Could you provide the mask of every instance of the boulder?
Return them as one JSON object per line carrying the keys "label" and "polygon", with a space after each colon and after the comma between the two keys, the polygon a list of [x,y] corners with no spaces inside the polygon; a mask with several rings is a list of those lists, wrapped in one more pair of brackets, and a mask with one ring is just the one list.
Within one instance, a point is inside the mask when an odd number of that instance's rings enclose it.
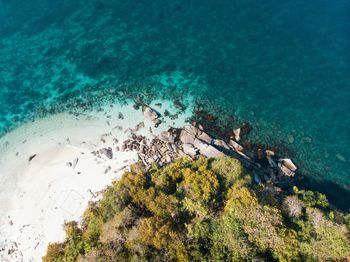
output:
{"label": "boulder", "polygon": [[194,140],[196,139],[194,134],[193,134],[189,132],[186,129],[182,129],[179,138],[181,142],[185,144],[188,143],[193,144]]}
{"label": "boulder", "polygon": [[112,159],[113,157],[113,153],[112,148],[108,147],[109,148],[104,148],[100,149],[100,153],[105,155],[108,159]]}
{"label": "boulder", "polygon": [[237,142],[240,141],[240,135],[241,129],[239,128],[235,129],[234,128],[233,132],[235,139]]}
{"label": "boulder", "polygon": [[161,141],[169,143],[174,143],[175,139],[173,135],[173,134],[168,131],[163,131],[163,133],[162,131],[158,137]]}
{"label": "boulder", "polygon": [[146,105],[144,105],[142,109],[143,110],[143,114],[157,126],[161,123],[161,120],[159,119],[160,115],[157,111]]}
{"label": "boulder", "polygon": [[231,147],[234,151],[238,152],[243,151],[243,147],[233,140],[231,139],[229,142],[229,147]]}
{"label": "boulder", "polygon": [[213,157],[215,158],[225,156],[224,152],[223,154],[222,152],[211,145],[209,145],[204,148],[200,150],[200,153],[205,156],[208,157]]}
{"label": "boulder", "polygon": [[182,145],[183,151],[186,154],[192,157],[195,157],[197,155],[198,151],[199,150],[195,148],[193,144],[190,144],[186,143]]}
{"label": "boulder", "polygon": [[277,167],[277,165],[273,158],[274,154],[275,155],[273,151],[269,150],[267,150],[265,151],[266,157],[271,167]]}
{"label": "boulder", "polygon": [[203,132],[200,129],[192,125],[189,125],[185,126],[183,130],[187,131],[187,132],[196,137],[198,136]]}
{"label": "boulder", "polygon": [[291,159],[279,159],[279,161],[278,166],[282,175],[289,176],[293,177],[295,174],[295,170],[296,172],[297,168],[294,164]]}
{"label": "boulder", "polygon": [[213,144],[219,147],[224,148],[228,150],[232,150],[231,149],[227,144],[227,143],[222,140],[218,139],[214,139]]}
{"label": "boulder", "polygon": [[203,132],[197,136],[197,138],[208,144],[212,144],[213,140],[214,139],[207,134],[208,133]]}

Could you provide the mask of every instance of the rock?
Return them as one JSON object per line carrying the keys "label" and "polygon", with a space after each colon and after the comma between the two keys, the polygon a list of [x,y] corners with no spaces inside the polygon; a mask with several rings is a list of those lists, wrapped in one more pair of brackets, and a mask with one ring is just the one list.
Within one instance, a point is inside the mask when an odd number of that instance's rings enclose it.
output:
{"label": "rock", "polygon": [[104,148],[100,149],[100,153],[105,155],[108,159],[112,159],[113,157],[113,153],[112,148],[108,147],[109,148]]}
{"label": "rock", "polygon": [[135,127],[135,131],[139,131],[141,129],[145,127],[145,125],[143,121],[141,122]]}
{"label": "rock", "polygon": [[120,112],[118,114],[118,119],[122,119],[123,120],[124,119],[124,115]]}
{"label": "rock", "polygon": [[194,157],[197,155],[198,151],[199,150],[195,148],[193,144],[191,144],[185,143],[184,145],[183,143],[182,149],[183,147],[183,152],[188,155]]}
{"label": "rock", "polygon": [[164,131],[157,137],[161,140],[165,142],[172,143],[174,143],[175,138],[174,137],[169,131]]}
{"label": "rock", "polygon": [[282,174],[286,176],[291,176],[292,178],[295,174],[295,170],[296,172],[297,168],[294,164],[291,159],[279,159],[278,167],[279,167]]}
{"label": "rock", "polygon": [[208,144],[212,144],[213,140],[214,139],[207,134],[208,133],[202,132],[201,134],[197,136],[197,138],[203,141]]}
{"label": "rock", "polygon": [[184,144],[193,144],[193,143],[195,139],[195,135],[191,134],[191,133],[184,129],[183,130],[182,129],[179,137],[180,141]]}
{"label": "rock", "polygon": [[271,167],[277,167],[277,165],[275,161],[274,162],[273,157],[275,154],[274,152],[270,150],[267,150],[265,151],[266,157]]}
{"label": "rock", "polygon": [[336,153],[336,157],[339,161],[343,162],[346,162],[346,160],[344,156],[342,154],[338,153],[337,155]]}
{"label": "rock", "polygon": [[213,157],[215,158],[225,156],[225,154],[211,145],[209,145],[205,148],[200,150],[200,153],[205,156],[208,157]]}
{"label": "rock", "polygon": [[232,139],[229,141],[229,145],[234,151],[238,152],[243,151],[243,147],[233,140]]}
{"label": "rock", "polygon": [[36,154],[34,154],[32,155],[28,158],[29,163],[30,162],[38,155]]}
{"label": "rock", "polygon": [[203,132],[200,129],[192,125],[188,125],[184,127],[183,130],[188,132],[190,134],[196,137],[200,135]]}
{"label": "rock", "polygon": [[227,143],[222,140],[218,139],[214,139],[213,142],[213,144],[219,147],[226,148],[224,149],[231,150],[231,149],[227,144]]}
{"label": "rock", "polygon": [[159,120],[160,115],[157,111],[146,105],[144,105],[143,108],[143,114],[156,125],[154,126],[157,127],[161,122],[160,118]]}
{"label": "rock", "polygon": [[241,129],[239,128],[235,129],[233,131],[234,136],[236,141],[239,142],[240,140],[240,135]]}
{"label": "rock", "polygon": [[289,134],[288,133],[287,138],[289,144],[293,144],[295,140],[293,135]]}
{"label": "rock", "polygon": [[260,184],[261,182],[261,180],[259,176],[254,172],[253,179],[256,184]]}

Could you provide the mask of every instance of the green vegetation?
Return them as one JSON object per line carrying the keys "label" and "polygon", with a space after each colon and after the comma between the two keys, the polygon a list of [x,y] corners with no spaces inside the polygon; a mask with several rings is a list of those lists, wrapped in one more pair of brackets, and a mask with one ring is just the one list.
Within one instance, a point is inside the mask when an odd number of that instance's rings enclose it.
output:
{"label": "green vegetation", "polygon": [[84,215],[84,222],[80,228],[74,221],[66,224],[66,240],[62,243],[54,243],[49,245],[44,261],[250,261],[254,260],[265,261],[338,261],[346,259],[350,254],[350,240],[349,236],[350,216],[330,209],[328,202],[324,195],[308,191],[301,191],[289,196],[271,186],[252,186],[250,177],[237,160],[225,157],[220,159],[210,159],[202,158],[196,161],[186,158],[180,159],[163,168],[153,167],[145,173],[141,163],[133,166],[130,172],[126,172],[121,180],[112,184],[106,191],[102,200],[96,203],[91,203]]}

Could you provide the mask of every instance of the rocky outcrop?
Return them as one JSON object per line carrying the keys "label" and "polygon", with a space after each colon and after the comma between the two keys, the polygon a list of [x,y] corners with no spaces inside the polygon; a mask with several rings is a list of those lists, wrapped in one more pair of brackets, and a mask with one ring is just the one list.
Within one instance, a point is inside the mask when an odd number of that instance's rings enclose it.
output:
{"label": "rocky outcrop", "polygon": [[[263,166],[245,154],[243,146],[233,139],[229,139],[228,143],[222,140],[213,138],[209,134],[205,132],[201,126],[195,124],[189,125],[181,129],[171,128],[167,131],[164,131],[154,138],[150,140],[142,136],[132,133],[131,137],[123,142],[122,151],[136,151],[140,159],[144,163],[146,167],[150,167],[152,163],[156,163],[161,166],[169,163],[179,157],[186,155],[192,158],[197,158],[202,155],[207,157],[214,158],[225,156],[233,157],[241,161],[242,165],[251,172],[254,182],[259,183],[269,181],[277,181],[279,177],[293,177],[297,168],[290,159],[280,159],[277,164],[275,161],[275,155],[273,151],[267,149],[263,154],[267,160],[268,166]],[[152,114],[152,119],[156,116]],[[151,117],[151,112],[148,116]]]}

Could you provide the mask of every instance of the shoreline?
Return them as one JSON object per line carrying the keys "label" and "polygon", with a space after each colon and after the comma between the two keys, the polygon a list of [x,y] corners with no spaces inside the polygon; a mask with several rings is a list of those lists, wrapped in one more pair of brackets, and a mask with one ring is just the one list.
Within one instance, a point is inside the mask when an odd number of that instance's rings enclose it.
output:
{"label": "shoreline", "polygon": [[0,211],[1,217],[0,236],[0,257],[6,261],[37,261],[45,254],[47,246],[50,242],[62,241],[64,237],[63,222],[80,219],[89,202],[99,199],[99,193],[115,179],[119,178],[125,168],[139,159],[135,152],[124,152],[118,149],[132,131],[151,139],[152,137],[169,128],[169,124],[178,127],[183,126],[189,115],[190,108],[185,112],[180,112],[168,101],[155,101],[150,105],[163,114],[166,109],[172,115],[178,113],[177,119],[166,116],[162,117],[163,122],[158,128],[154,128],[154,123],[146,118],[140,109],[134,109],[132,102],[127,105],[106,105],[104,108],[87,113],[76,114],[62,113],[50,116],[34,122],[26,124],[0,138],[0,148],[2,153],[0,157],[0,171],[3,182],[0,186]]}
{"label": "shoreline", "polygon": [[[112,105],[87,113],[59,113],[22,126],[0,138],[0,145],[5,153],[0,156],[0,171],[5,174],[5,182],[0,187],[0,203],[10,203],[0,205],[0,213],[4,219],[0,228],[0,235],[5,236],[0,241],[0,257],[13,261],[19,261],[23,258],[27,261],[35,261],[43,256],[49,243],[64,240],[63,222],[74,220],[81,221],[81,217],[89,201],[97,201],[105,187],[111,184],[112,180],[119,179],[125,169],[140,159],[149,168],[154,162],[161,166],[165,165],[184,155],[196,158],[202,155],[209,157],[229,156],[238,159],[249,172],[256,185],[261,183],[279,187],[288,192],[292,192],[298,175],[298,169],[292,161],[267,148],[256,150],[260,155],[260,160],[246,154],[246,148],[242,146],[245,137],[252,127],[245,125],[237,129],[231,130],[231,136],[225,139],[217,132],[210,115],[201,114],[207,121],[195,122],[196,116],[190,114],[193,107],[181,108],[167,101],[154,101],[148,106],[135,105],[131,102],[126,105]],[[218,137],[212,136],[214,130]]]}

